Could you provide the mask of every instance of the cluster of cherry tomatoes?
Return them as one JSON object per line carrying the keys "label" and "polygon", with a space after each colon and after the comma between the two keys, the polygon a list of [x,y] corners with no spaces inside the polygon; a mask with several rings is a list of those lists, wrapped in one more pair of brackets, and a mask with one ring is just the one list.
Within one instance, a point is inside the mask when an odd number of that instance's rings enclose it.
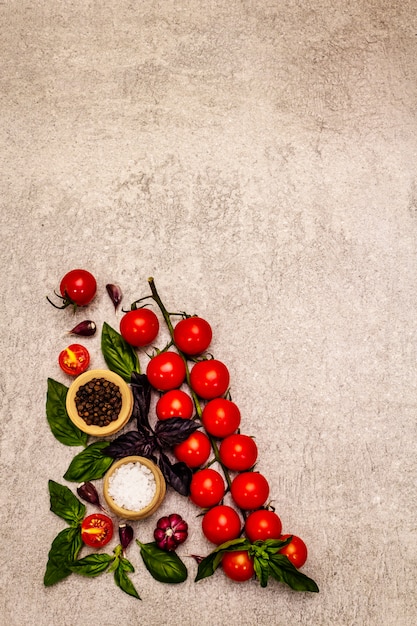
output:
{"label": "cluster of cherry tomatoes", "polygon": [[[197,316],[183,318],[172,329],[172,346],[149,359],[146,372],[149,382],[161,394],[156,405],[157,419],[164,420],[174,417],[191,420],[197,407],[203,428],[196,431],[184,442],[174,447],[173,452],[177,459],[187,464],[193,471],[190,489],[190,500],[205,511],[202,521],[202,531],[209,541],[217,545],[238,538],[243,532],[252,543],[258,540],[285,539],[291,535],[282,535],[282,524],[278,515],[268,507],[270,488],[266,477],[254,470],[258,455],[257,446],[253,438],[239,432],[241,416],[238,406],[227,397],[230,381],[230,374],[225,364],[216,359],[203,357],[212,340],[212,329],[207,321]],[[136,348],[148,347],[156,338],[160,329],[158,317],[152,310],[145,306],[125,312],[120,322],[120,333],[127,343]],[[97,285],[94,277],[86,270],[74,270],[63,277],[60,288],[63,305],[86,306],[95,297]],[[254,573],[253,561],[245,550],[225,553],[222,562],[223,570],[231,579],[241,581],[251,578]],[[71,345],[60,355],[60,365],[68,374],[77,375],[86,369],[89,361],[83,351]],[[292,541],[280,551],[299,569],[307,559],[307,547],[300,537],[292,535]],[[230,493],[232,506],[224,503],[226,493]],[[223,473],[211,467],[216,462]],[[188,386],[191,394],[183,389]]]}
{"label": "cluster of cherry tomatoes", "polygon": [[[173,347],[154,356],[148,363],[146,371],[149,383],[162,394],[156,404],[156,416],[161,420],[177,417],[191,420],[195,411],[194,399],[183,388],[186,381],[200,405],[202,426],[182,443],[174,447],[173,452],[177,459],[187,464],[194,471],[190,488],[190,498],[193,503],[206,511],[202,519],[202,531],[208,540],[217,545],[239,537],[243,531],[250,541],[273,539],[286,539],[291,535],[282,535],[282,524],[278,515],[266,506],[270,490],[267,479],[259,472],[253,470],[259,453],[254,438],[239,432],[241,416],[238,406],[231,400],[225,397],[229,388],[230,374],[225,364],[216,359],[198,358],[206,352],[212,340],[212,330],[208,321],[196,316],[184,318],[176,324],[173,330]],[[139,348],[148,345],[156,339],[159,329],[158,317],[150,309],[143,308],[126,312],[120,323],[121,336],[131,345]],[[223,572],[233,580],[241,581],[250,579],[254,573],[253,562],[246,550],[225,553],[222,562]],[[307,548],[300,538],[293,536],[292,541],[280,551],[287,555],[296,567],[302,567],[307,557]],[[208,465],[214,449],[216,453],[213,460],[218,462],[227,476],[227,485],[220,471]],[[229,486],[233,506],[223,503]],[[245,520],[243,529],[240,515],[236,509],[240,511]],[[187,367],[191,362],[191,368],[187,374]]]}

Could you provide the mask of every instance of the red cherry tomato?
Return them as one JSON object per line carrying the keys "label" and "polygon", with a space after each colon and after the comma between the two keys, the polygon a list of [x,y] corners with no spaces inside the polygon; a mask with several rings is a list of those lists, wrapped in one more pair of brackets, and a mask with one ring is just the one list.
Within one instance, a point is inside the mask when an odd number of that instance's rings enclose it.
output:
{"label": "red cherry tomato", "polygon": [[159,331],[159,322],[157,317],[154,312],[146,308],[142,308],[135,310],[128,311],[121,319],[120,324],[120,333],[127,343],[135,347],[142,347],[150,344],[156,337]]}
{"label": "red cherry tomato", "polygon": [[87,370],[90,362],[90,356],[88,350],[83,346],[79,344],[72,344],[60,352],[58,359],[59,365],[64,372],[72,376],[77,376]]}
{"label": "red cherry tomato", "polygon": [[223,398],[215,398],[207,403],[202,412],[202,422],[205,429],[208,433],[217,438],[222,438],[232,434],[236,431],[240,424],[241,418],[240,410],[236,404],[230,400]]}
{"label": "red cherry tomato", "polygon": [[211,452],[211,444],[209,439],[206,434],[198,430],[193,433],[184,441],[173,448],[173,452],[178,460],[184,462],[189,468],[196,468],[207,462]]}
{"label": "red cherry tomato", "polygon": [[106,515],[98,513],[94,513],[86,517],[83,521],[81,527],[81,540],[87,545],[94,548],[100,548],[104,546],[112,539],[113,533],[113,521]]}
{"label": "red cherry tomato", "polygon": [[97,287],[96,279],[94,277],[90,272],[82,269],[74,269],[63,276],[60,285],[60,290],[62,298],[72,304],[79,306],[86,306],[92,301],[96,293]]}
{"label": "red cherry tomato", "polygon": [[263,506],[268,498],[269,492],[269,485],[266,479],[262,474],[255,472],[244,472],[239,474],[233,479],[231,487],[231,494],[234,501],[239,508],[245,510],[254,510]]}
{"label": "red cherry tomato", "polygon": [[212,340],[212,330],[210,324],[205,320],[199,317],[195,316],[181,320],[174,328],[174,341],[178,349],[188,355],[197,355],[207,350]]}
{"label": "red cherry tomato", "polygon": [[215,359],[211,359],[197,362],[191,370],[190,377],[190,384],[195,393],[202,398],[209,400],[223,395],[228,388],[230,379],[229,372],[227,368],[222,362]]}
{"label": "red cherry tomato", "polygon": [[227,577],[238,582],[243,582],[252,578],[254,574],[254,568],[253,559],[249,556],[247,551],[234,551],[232,552],[226,552],[222,558],[222,568]]}
{"label": "red cherry tomato", "polygon": [[157,389],[163,391],[174,389],[180,387],[186,376],[186,370],[185,365],[181,357],[178,353],[170,351],[166,351],[160,353],[151,359],[148,363],[146,373],[149,381],[152,386]]}
{"label": "red cherry tomato", "polygon": [[193,503],[202,508],[208,508],[218,504],[225,494],[225,486],[224,481],[220,473],[213,469],[208,468],[197,471],[192,478],[190,488],[190,498]]}
{"label": "red cherry tomato", "polygon": [[278,515],[273,511],[264,509],[260,509],[250,513],[245,522],[245,533],[247,537],[252,543],[258,540],[264,541],[267,539],[281,539],[282,524]]}
{"label": "red cherry tomato", "polygon": [[210,509],[204,516],[202,522],[202,529],[205,536],[209,541],[217,545],[236,538],[239,536],[241,528],[241,521],[237,512],[231,507],[227,505],[217,505]]}
{"label": "red cherry tomato", "polygon": [[220,444],[219,451],[220,459],[224,466],[233,471],[240,471],[249,470],[256,462],[258,454],[257,446],[253,438],[243,434],[232,434],[225,438]]}
{"label": "red cherry tomato", "polygon": [[280,539],[284,540],[292,536],[293,537],[290,543],[286,546],[277,552],[286,555],[296,568],[300,568],[304,565],[307,559],[308,553],[307,547],[303,540],[299,537],[294,535],[289,534],[285,534],[280,537]]}
{"label": "red cherry tomato", "polygon": [[194,412],[194,404],[191,397],[186,393],[178,388],[167,392],[160,397],[155,408],[158,419],[163,420],[175,417],[179,417],[185,419],[190,419]]}

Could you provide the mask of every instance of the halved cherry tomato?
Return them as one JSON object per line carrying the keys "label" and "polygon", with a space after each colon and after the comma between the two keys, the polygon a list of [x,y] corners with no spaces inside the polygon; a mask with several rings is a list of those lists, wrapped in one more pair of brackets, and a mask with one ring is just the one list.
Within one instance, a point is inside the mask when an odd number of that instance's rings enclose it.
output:
{"label": "halved cherry tomato", "polygon": [[254,569],[253,559],[249,555],[247,551],[233,551],[231,552],[226,552],[222,558],[222,568],[227,577],[238,582],[243,582],[252,578],[255,572]]}
{"label": "halved cherry tomato", "polygon": [[291,542],[285,546],[285,547],[278,551],[280,554],[284,554],[292,563],[296,568],[302,567],[305,563],[307,559],[308,553],[307,547],[303,540],[299,536],[289,534],[285,534],[279,537],[279,538],[283,540],[287,539],[292,536]]}
{"label": "halved cherry tomato", "polygon": [[72,376],[77,376],[87,370],[90,362],[90,356],[88,350],[83,346],[79,344],[72,344],[59,353],[58,361],[61,368],[64,372]]}
{"label": "halved cherry tomato", "polygon": [[94,513],[86,517],[83,521],[81,527],[81,540],[87,545],[94,548],[100,548],[107,544],[112,539],[113,533],[113,521],[106,515],[98,513]]}
{"label": "halved cherry tomato", "polygon": [[193,316],[182,320],[174,327],[174,341],[179,350],[188,355],[197,355],[207,350],[212,340],[212,330],[210,324],[205,320],[197,316]]}
{"label": "halved cherry tomato", "polygon": [[194,404],[192,398],[185,392],[179,389],[175,389],[165,392],[158,400],[155,409],[158,419],[163,420],[175,417],[179,417],[185,419],[189,419],[192,417],[194,410]]}

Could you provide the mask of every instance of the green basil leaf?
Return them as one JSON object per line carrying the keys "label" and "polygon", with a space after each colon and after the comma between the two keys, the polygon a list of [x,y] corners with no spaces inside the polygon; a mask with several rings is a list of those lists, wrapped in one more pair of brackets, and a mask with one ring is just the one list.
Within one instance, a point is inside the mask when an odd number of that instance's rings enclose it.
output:
{"label": "green basil leaf", "polygon": [[[126,593],[140,600],[141,599],[136,590],[133,584],[129,578],[124,567],[123,568],[119,562],[119,566],[114,570],[114,578],[116,585]],[[134,572],[134,569],[130,570]]]}
{"label": "green basil leaf", "polygon": [[48,480],[48,484],[50,496],[50,510],[63,519],[72,526],[78,526],[82,521],[85,515],[86,508],[71,491],[68,487],[62,485],[52,480]]}
{"label": "green basil leaf", "polygon": [[290,561],[287,556],[280,554],[275,554],[270,557],[269,564],[269,570],[271,575],[278,581],[286,584],[296,591],[303,591],[318,592],[319,588],[315,582],[297,569]]}
{"label": "green basil leaf", "polygon": [[186,566],[175,552],[168,552],[157,547],[156,542],[142,544],[137,540],[136,541],[140,547],[140,553],[146,567],[155,580],[166,583],[180,583],[186,581],[188,573]]}
{"label": "green basil leaf", "polygon": [[65,480],[76,482],[84,482],[102,478],[114,461],[114,459],[103,454],[101,451],[109,445],[109,441],[97,441],[86,447],[82,452],[75,456],[71,462],[69,467],[64,475]]}
{"label": "green basil leaf", "polygon": [[89,577],[95,577],[99,575],[107,569],[109,565],[115,558],[107,554],[99,554],[91,554],[81,559],[75,561],[69,565],[69,569],[74,573]]}
{"label": "green basil leaf", "polygon": [[132,371],[140,373],[140,366],[138,357],[133,347],[126,342],[121,335],[105,322],[102,329],[101,342],[101,347],[104,359],[109,369],[121,376],[126,382],[130,383]]}
{"label": "green basil leaf", "polygon": [[48,556],[48,560],[44,576],[44,585],[49,586],[53,585],[62,580],[71,574],[70,564],[76,559],[82,546],[80,527],[71,527],[65,529],[58,534],[52,543]]}
{"label": "green basil leaf", "polygon": [[129,572],[132,573],[135,571],[133,566],[132,564],[127,558],[123,557],[121,558],[120,559],[120,566],[125,572]]}
{"label": "green basil leaf", "polygon": [[260,583],[261,587],[266,587],[268,582],[269,574],[269,561],[265,559],[261,558],[255,556],[253,563],[254,563],[254,568],[256,576]]}
{"label": "green basil leaf", "polygon": [[87,442],[87,434],[78,429],[69,418],[66,408],[66,399],[68,388],[64,385],[48,377],[47,397],[46,402],[46,417],[52,432],[56,439],[62,443],[69,446],[86,446]]}
{"label": "green basil leaf", "polygon": [[196,582],[212,575],[213,575],[217,567],[214,564],[217,554],[215,553],[211,553],[201,561],[198,565],[197,575],[196,576],[194,582]]}
{"label": "green basil leaf", "polygon": [[247,539],[243,537],[228,541],[220,545],[199,563],[195,582],[210,576],[214,573],[220,564],[224,554],[226,552],[248,549],[251,544]]}

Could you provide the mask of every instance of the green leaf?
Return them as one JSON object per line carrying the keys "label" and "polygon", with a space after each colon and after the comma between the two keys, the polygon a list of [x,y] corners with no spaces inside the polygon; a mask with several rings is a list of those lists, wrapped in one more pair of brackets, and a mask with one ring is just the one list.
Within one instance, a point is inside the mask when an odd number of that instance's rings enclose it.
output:
{"label": "green leaf", "polygon": [[84,482],[102,478],[114,461],[114,459],[103,454],[101,451],[109,445],[108,441],[97,441],[86,447],[82,452],[75,456],[71,462],[69,467],[64,475],[65,480],[76,482]]}
{"label": "green leaf", "polygon": [[261,558],[255,556],[253,563],[256,576],[260,583],[261,587],[266,587],[267,585],[269,574],[269,561],[265,559]]}
{"label": "green leaf", "polygon": [[99,575],[107,569],[109,565],[114,559],[114,557],[107,554],[102,554],[94,553],[75,561],[69,565],[69,569],[74,573],[89,577],[95,577]]}
{"label": "green leaf", "polygon": [[225,552],[244,550],[249,548],[251,544],[247,539],[243,537],[228,541],[220,545],[199,563],[195,582],[210,576],[213,575],[220,564]]}
{"label": "green leaf", "polygon": [[63,519],[72,526],[78,526],[82,521],[85,515],[86,508],[71,491],[68,487],[62,485],[52,480],[48,480],[48,484],[50,496],[50,510]]}
{"label": "green leaf", "polygon": [[155,542],[142,544],[137,540],[136,541],[140,547],[140,553],[146,567],[155,580],[166,583],[180,583],[186,581],[188,573],[186,566],[175,552],[168,552],[158,547]]}
{"label": "green leaf", "polygon": [[319,588],[315,582],[297,569],[290,561],[287,556],[280,554],[270,556],[269,565],[270,574],[278,581],[286,584],[296,591],[303,591],[318,592]]}
{"label": "green leaf", "polygon": [[87,434],[78,429],[69,418],[66,408],[66,399],[68,388],[64,385],[48,377],[47,397],[46,402],[46,416],[52,432],[56,439],[62,443],[69,446],[86,446],[87,442]]}
{"label": "green leaf", "polygon": [[125,381],[129,383],[131,379],[131,375],[134,371],[140,373],[140,366],[137,354],[131,345],[126,342],[121,335],[105,322],[102,329],[101,342],[101,348],[106,363],[109,369],[121,376]]}
{"label": "green leaf", "polygon": [[62,580],[71,574],[70,564],[76,559],[82,546],[80,527],[71,527],[65,529],[58,534],[52,543],[48,556],[48,560],[44,576],[44,585],[49,586],[53,585]]}
{"label": "green leaf", "polygon": [[[136,590],[133,584],[129,578],[127,572],[126,565],[122,566],[122,562],[119,562],[119,566],[114,570],[114,578],[116,585],[126,593],[140,600],[141,599]],[[133,572],[134,570],[133,566],[131,566],[131,569],[127,570]]]}

